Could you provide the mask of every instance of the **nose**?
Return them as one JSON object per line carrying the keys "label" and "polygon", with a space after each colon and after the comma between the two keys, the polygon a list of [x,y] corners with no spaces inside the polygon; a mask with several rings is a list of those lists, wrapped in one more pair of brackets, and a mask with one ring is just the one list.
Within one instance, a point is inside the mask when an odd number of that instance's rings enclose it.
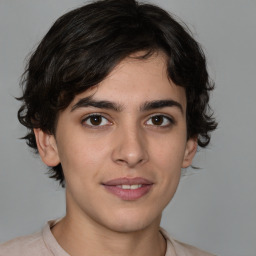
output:
{"label": "nose", "polygon": [[145,136],[143,135],[143,131],[141,131],[138,127],[134,127],[128,126],[130,127],[121,127],[115,136],[114,140],[116,141],[115,146],[112,153],[112,158],[115,163],[126,166],[130,168],[134,168],[147,162],[149,158],[147,150],[147,142]]}

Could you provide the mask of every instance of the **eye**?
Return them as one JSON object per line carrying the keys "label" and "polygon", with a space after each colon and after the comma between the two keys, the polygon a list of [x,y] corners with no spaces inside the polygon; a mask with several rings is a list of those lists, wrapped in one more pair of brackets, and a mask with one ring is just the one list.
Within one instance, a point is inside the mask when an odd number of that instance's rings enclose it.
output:
{"label": "eye", "polygon": [[170,125],[174,124],[174,122],[172,118],[162,115],[156,115],[152,116],[147,120],[146,125],[154,126],[165,127],[172,126]]}
{"label": "eye", "polygon": [[99,127],[104,126],[111,125],[111,122],[106,118],[99,114],[92,114],[88,116],[83,119],[82,122],[83,125],[91,127]]}

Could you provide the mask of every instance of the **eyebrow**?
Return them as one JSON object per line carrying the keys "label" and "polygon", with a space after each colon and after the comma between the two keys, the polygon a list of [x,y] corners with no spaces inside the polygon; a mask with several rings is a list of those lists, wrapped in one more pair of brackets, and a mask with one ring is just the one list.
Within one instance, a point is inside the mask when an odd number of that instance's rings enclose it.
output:
{"label": "eyebrow", "polygon": [[[71,112],[79,108],[88,107],[94,107],[102,109],[108,109],[113,110],[117,112],[121,112],[123,109],[123,105],[115,103],[110,101],[104,100],[96,100],[92,99],[92,96],[91,96],[80,99],[73,107],[72,106]],[[140,111],[142,112],[168,107],[177,107],[181,112],[183,115],[183,109],[182,105],[178,102],[174,100],[168,99],[164,100],[147,101],[140,106]]]}
{"label": "eyebrow", "polygon": [[181,112],[183,115],[184,111],[182,105],[178,102],[174,100],[168,99],[166,100],[159,100],[146,102],[140,107],[140,111],[147,111],[157,109],[168,107],[177,107]]}
{"label": "eyebrow", "polygon": [[100,101],[92,99],[92,96],[91,96],[80,99],[73,107],[72,106],[71,112],[79,108],[86,107],[94,107],[104,109],[108,109],[113,110],[119,112],[123,109],[123,106],[119,104],[114,103],[106,100],[100,100]]}

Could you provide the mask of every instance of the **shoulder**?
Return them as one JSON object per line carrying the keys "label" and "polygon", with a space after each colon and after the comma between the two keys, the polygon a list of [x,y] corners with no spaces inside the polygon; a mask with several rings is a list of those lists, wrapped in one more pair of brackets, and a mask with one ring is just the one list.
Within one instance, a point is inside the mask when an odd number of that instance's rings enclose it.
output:
{"label": "shoulder", "polygon": [[177,254],[177,256],[181,255],[192,256],[214,256],[213,254],[203,251],[202,250],[188,244],[183,243],[176,240],[172,239],[172,242],[174,247]]}
{"label": "shoulder", "polygon": [[[168,255],[168,251],[174,250],[176,254],[176,256],[214,256],[213,254],[206,252],[191,245],[180,242],[174,239],[163,229],[160,229],[161,232],[167,241],[167,251],[166,256],[170,256]],[[172,250],[171,248],[172,246]],[[170,255],[172,255],[171,253]]]}
{"label": "shoulder", "polygon": [[46,255],[47,251],[42,237],[42,234],[43,233],[39,232],[32,235],[21,237],[16,238],[12,240],[6,242],[0,245],[0,256],[4,256],[11,255],[9,256],[27,255],[25,256],[34,255]]}
{"label": "shoulder", "polygon": [[54,255],[69,256],[60,246],[53,235],[51,231],[51,227],[52,227],[60,220],[53,220],[48,222],[44,227],[41,232],[36,233],[31,235],[17,238],[6,242],[0,245],[0,256],[18,256],[22,255],[31,256],[41,256]]}

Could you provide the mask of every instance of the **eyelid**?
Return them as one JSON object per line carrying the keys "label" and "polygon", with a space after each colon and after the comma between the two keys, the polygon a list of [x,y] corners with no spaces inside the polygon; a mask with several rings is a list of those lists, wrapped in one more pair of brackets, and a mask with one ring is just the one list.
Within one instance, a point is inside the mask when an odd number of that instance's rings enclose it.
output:
{"label": "eyelid", "polygon": [[167,125],[157,125],[151,124],[148,126],[153,126],[159,128],[164,128],[169,127],[175,124],[176,123],[175,119],[171,116],[166,114],[160,113],[156,113],[151,115],[147,118],[147,119],[145,123],[147,122],[154,117],[159,116],[160,116],[168,120],[169,122],[169,124]]}
{"label": "eyelid", "polygon": [[[94,112],[89,114],[88,114],[84,116],[83,117],[81,121],[81,124],[88,127],[96,129],[103,128],[106,126],[109,126],[113,124],[113,122],[109,120],[111,119],[108,117],[106,117],[106,114]],[[89,120],[90,117],[95,117],[93,116],[98,116],[102,118],[102,119],[106,119],[108,123],[109,124],[99,125],[93,125],[85,124],[86,121]]]}

